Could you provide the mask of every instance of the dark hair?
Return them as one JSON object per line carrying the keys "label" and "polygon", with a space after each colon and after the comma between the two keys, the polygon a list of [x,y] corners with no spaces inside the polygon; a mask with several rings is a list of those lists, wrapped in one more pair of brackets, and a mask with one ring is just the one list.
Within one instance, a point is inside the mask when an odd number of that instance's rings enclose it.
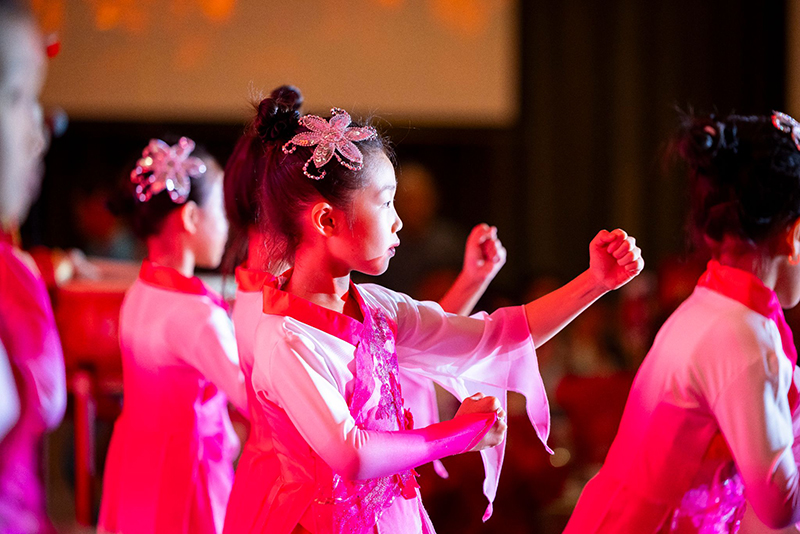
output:
{"label": "dark hair", "polygon": [[0,20],[5,21],[14,19],[33,20],[33,16],[30,3],[25,0],[0,0]]}
{"label": "dark hair", "polygon": [[[0,38],[2,38],[4,33],[8,31],[7,26],[10,23],[28,22],[35,23],[34,16],[29,2],[22,0],[0,0]],[[0,53],[0,81],[3,81],[7,74],[7,58],[4,53]],[[7,46],[13,44],[7,39],[0,39],[0,45]]]}
{"label": "dark hair", "polygon": [[722,118],[682,114],[680,130],[672,141],[672,152],[687,165],[691,192],[690,232],[699,244],[709,241],[719,243],[726,234],[757,246],[786,227],[800,217],[800,152],[791,135],[774,126],[772,116],[742,116],[732,115]]}
{"label": "dark hair", "polygon": [[[364,185],[364,172],[370,168],[374,156],[382,154],[393,160],[393,154],[388,140],[379,135],[368,140],[358,142],[357,146],[364,156],[364,167],[358,171],[351,170],[333,159],[325,166],[325,178],[318,180],[310,179],[303,173],[304,166],[312,156],[314,147],[297,147],[293,153],[285,154],[282,150],[283,145],[297,133],[306,129],[298,123],[300,115],[297,109],[303,97],[296,88],[282,87],[273,92],[271,96],[261,101],[253,125],[264,146],[264,169],[258,198],[260,219],[259,226],[268,238],[266,244],[270,270],[293,263],[295,251],[301,240],[300,216],[303,210],[321,197],[335,207],[349,213],[350,204],[353,194]],[[351,126],[366,126],[354,122]]]}
{"label": "dark hair", "polygon": [[[143,240],[160,232],[168,215],[185,204],[173,202],[167,191],[162,191],[143,202],[139,201],[135,192],[135,186],[130,180],[132,165],[127,167],[120,182],[120,187],[109,202],[108,207],[113,214],[128,221],[135,235]],[[204,148],[196,147],[191,155],[201,159],[206,163],[207,171],[196,176],[190,176],[190,191],[186,202],[193,201],[200,207],[204,206],[209,196],[210,184],[206,178],[210,169],[211,165],[217,165],[216,161]]]}
{"label": "dark hair", "polygon": [[[224,190],[226,215],[230,224],[230,240],[223,266],[223,270],[230,272],[246,258],[250,230],[259,224],[259,205],[258,198],[265,169],[266,140],[286,137],[281,133],[299,120],[303,100],[298,90],[292,86],[284,85],[273,90],[269,97],[253,104],[256,115],[247,126],[243,135],[239,138],[225,167]],[[264,131],[265,125],[259,120],[262,115],[262,107],[271,107],[263,111],[263,116],[280,115],[284,119],[273,121],[270,132]]]}

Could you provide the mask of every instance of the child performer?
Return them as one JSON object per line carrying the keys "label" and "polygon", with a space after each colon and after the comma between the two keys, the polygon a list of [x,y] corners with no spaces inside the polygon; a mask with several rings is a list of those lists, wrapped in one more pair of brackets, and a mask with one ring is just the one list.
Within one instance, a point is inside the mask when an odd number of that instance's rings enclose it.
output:
{"label": "child performer", "polygon": [[[622,231],[602,232],[592,241],[590,269],[568,285],[529,305],[466,318],[445,313],[436,303],[422,303],[375,285],[351,285],[349,272],[383,273],[398,243],[397,234],[402,225],[392,205],[396,181],[385,143],[371,127],[352,126],[349,114],[336,108],[330,120],[276,109],[269,123],[260,201],[270,268],[288,264],[294,269],[263,285],[263,314],[257,327],[252,382],[266,422],[264,449],[271,450],[274,474],[234,496],[231,507],[256,509],[255,523],[229,524],[231,532],[398,532],[434,532],[419,498],[413,467],[439,457],[493,446],[503,441],[505,413],[495,397],[468,396],[466,387],[454,391],[466,399],[453,420],[415,430],[398,385],[398,366],[446,381],[473,380],[495,389],[511,389],[528,394],[528,412],[544,442],[549,426],[546,396],[537,370],[534,346],[545,342],[600,295],[631,280],[644,266],[637,246]],[[493,496],[502,456],[491,463],[485,491]]]}
{"label": "child performer", "polygon": [[783,113],[770,116],[687,117],[675,143],[677,154],[686,162],[691,186],[693,228],[711,248],[712,258],[692,294],[663,325],[636,376],[618,433],[600,472],[586,485],[565,533],[737,532],[747,499],[758,517],[774,529],[800,520],[800,485],[796,453],[792,451],[800,427],[797,416],[796,350],[781,308],[795,307],[800,297],[800,124]]}
{"label": "child performer", "polygon": [[0,345],[5,368],[13,371],[13,378],[2,382],[0,401],[4,409],[16,409],[16,423],[0,439],[0,532],[17,533],[54,532],[46,513],[42,458],[43,439],[46,432],[53,429],[61,422],[67,402],[64,360],[50,302],[44,282],[31,257],[19,249],[13,241],[19,223],[24,220],[37,191],[41,173],[42,156],[46,145],[39,97],[46,70],[45,46],[30,12],[23,2],[0,0]]}
{"label": "child performer", "polygon": [[[266,160],[264,139],[269,140],[270,134],[266,129],[276,112],[301,114],[302,96],[296,87],[280,86],[258,105],[256,118],[238,142],[226,166],[224,183],[226,215],[231,225],[231,249],[236,265],[246,256],[245,264],[236,268],[237,292],[232,317],[234,323],[241,367],[245,377],[252,420],[258,419],[263,413],[252,389],[251,379],[254,360],[253,349],[256,327],[263,308],[262,288],[264,281],[272,277],[265,269],[267,265],[265,239],[258,226],[258,194]],[[467,241],[463,269],[453,286],[439,303],[446,312],[468,315],[505,262],[506,252],[496,236],[496,229],[482,223],[473,229]],[[438,421],[438,411],[435,392],[431,380],[402,372],[400,378],[406,404],[412,404],[417,426],[427,426]],[[264,423],[251,426],[251,432],[244,446],[233,488],[233,494],[246,490],[245,477],[263,481],[263,476],[251,463],[267,469],[272,465],[262,449],[262,442],[269,444],[269,436],[262,440],[260,435],[267,427]],[[247,515],[256,512],[251,508],[239,510],[228,508],[227,521],[242,525]],[[446,470],[437,459],[434,464],[438,473],[446,477]]]}
{"label": "child performer", "polygon": [[210,268],[218,267],[227,237],[227,225],[223,205],[222,170],[213,158],[192,156],[195,143],[184,137],[174,146],[152,139],[131,173],[133,230],[146,241],[148,253],[138,278],[127,293],[120,313],[120,342],[123,362],[124,406],[114,430],[106,464],[99,530],[103,532],[147,532],[220,533],[233,478],[232,463],[239,445],[227,413],[228,400],[243,413],[247,413],[247,400],[239,366],[233,328],[222,299],[193,276],[195,265]]}

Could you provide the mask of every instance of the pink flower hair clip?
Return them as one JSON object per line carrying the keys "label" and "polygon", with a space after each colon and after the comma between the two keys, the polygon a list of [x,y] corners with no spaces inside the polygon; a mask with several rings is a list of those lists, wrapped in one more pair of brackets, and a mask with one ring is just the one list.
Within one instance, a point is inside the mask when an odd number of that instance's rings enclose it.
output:
{"label": "pink flower hair clip", "polygon": [[371,127],[350,127],[351,117],[347,112],[339,108],[331,109],[332,116],[329,121],[314,115],[305,115],[299,119],[299,124],[306,127],[309,131],[296,134],[292,139],[285,144],[282,149],[285,154],[289,154],[295,151],[297,146],[307,147],[316,146],[312,156],[303,167],[304,174],[311,179],[318,180],[322,179],[327,173],[323,170],[317,175],[311,174],[307,169],[312,160],[318,171],[335,156],[339,163],[353,171],[359,171],[363,166],[363,155],[354,143],[377,137],[377,131]]}
{"label": "pink flower hair clip", "polygon": [[181,137],[176,145],[171,146],[158,139],[152,139],[144,150],[134,169],[131,173],[131,180],[136,186],[135,191],[137,199],[141,202],[145,202],[162,191],[167,190],[172,201],[177,204],[183,204],[188,198],[191,186],[190,177],[200,175],[206,171],[206,166],[200,158],[190,156],[196,145],[194,141],[186,137]]}
{"label": "pink flower hair clip", "polygon": [[778,111],[773,111],[772,120],[773,125],[783,132],[790,134],[798,150],[800,151],[800,123],[789,115]]}

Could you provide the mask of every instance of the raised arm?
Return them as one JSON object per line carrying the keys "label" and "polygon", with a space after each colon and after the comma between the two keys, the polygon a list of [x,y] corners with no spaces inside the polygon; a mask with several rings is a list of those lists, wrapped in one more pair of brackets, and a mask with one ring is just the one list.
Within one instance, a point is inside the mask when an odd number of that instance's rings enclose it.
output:
{"label": "raised arm", "polygon": [[506,261],[506,251],[497,237],[497,229],[486,224],[479,224],[473,228],[467,240],[462,270],[449,290],[439,301],[440,306],[447,312],[459,315],[469,315],[494,278]]}
{"label": "raised arm", "polygon": [[321,458],[337,473],[349,479],[358,480],[386,476],[410,469],[439,458],[472,450],[479,450],[499,444],[505,436],[505,414],[495,398],[482,396],[466,400],[454,419],[420,429],[391,431],[366,430],[358,427],[324,357],[317,353],[312,342],[300,334],[285,331],[271,349],[262,352],[258,347],[253,379],[254,388],[259,398],[277,403],[285,412],[302,437]]}
{"label": "raised arm", "polygon": [[532,338],[537,348],[555,335],[590,305],[610,290],[619,288],[640,273],[644,265],[640,250],[635,244],[635,238],[628,236],[621,228],[610,232],[601,230],[590,243],[590,264],[589,268],[564,286],[525,305],[528,324]]}

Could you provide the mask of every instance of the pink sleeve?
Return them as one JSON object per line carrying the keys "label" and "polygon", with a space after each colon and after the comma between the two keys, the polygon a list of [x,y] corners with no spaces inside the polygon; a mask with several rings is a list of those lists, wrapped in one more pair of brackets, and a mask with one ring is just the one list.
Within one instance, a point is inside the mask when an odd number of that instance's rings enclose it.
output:
{"label": "pink sleeve", "polygon": [[[720,391],[711,408],[744,480],[748,500],[761,521],[772,528],[785,527],[800,520],[800,479],[798,475],[798,446],[793,447],[800,425],[797,421],[798,413],[790,414],[787,395],[793,376],[792,366],[787,357],[769,351],[761,358],[747,366]],[[725,358],[738,358],[738,351],[759,350],[741,343],[730,347]]]}
{"label": "pink sleeve", "polygon": [[249,416],[246,393],[244,383],[244,377],[239,365],[237,346],[232,323],[225,311],[221,308],[213,307],[211,312],[194,343],[194,348],[190,353],[192,361],[187,363],[196,367],[205,377],[226,394],[229,400],[243,416]]}
{"label": "pink sleeve", "polygon": [[282,407],[300,434],[313,450],[337,473],[351,480],[369,479],[398,473],[442,457],[465,452],[475,446],[495,422],[496,414],[476,414],[458,417],[450,421],[434,424],[422,429],[399,431],[372,431],[359,428],[350,413],[346,402],[336,385],[332,374],[326,372],[327,363],[324,357],[315,351],[313,344],[298,334],[285,330],[284,338],[276,342],[268,354],[258,353],[253,375],[253,385],[259,398],[267,397]]}
{"label": "pink sleeve", "polygon": [[43,282],[36,272],[29,267],[22,253],[4,244],[0,250],[0,341],[5,346],[9,361],[18,373],[20,401],[34,408],[45,428],[53,429],[63,420],[67,398],[64,359],[49,297]]}

